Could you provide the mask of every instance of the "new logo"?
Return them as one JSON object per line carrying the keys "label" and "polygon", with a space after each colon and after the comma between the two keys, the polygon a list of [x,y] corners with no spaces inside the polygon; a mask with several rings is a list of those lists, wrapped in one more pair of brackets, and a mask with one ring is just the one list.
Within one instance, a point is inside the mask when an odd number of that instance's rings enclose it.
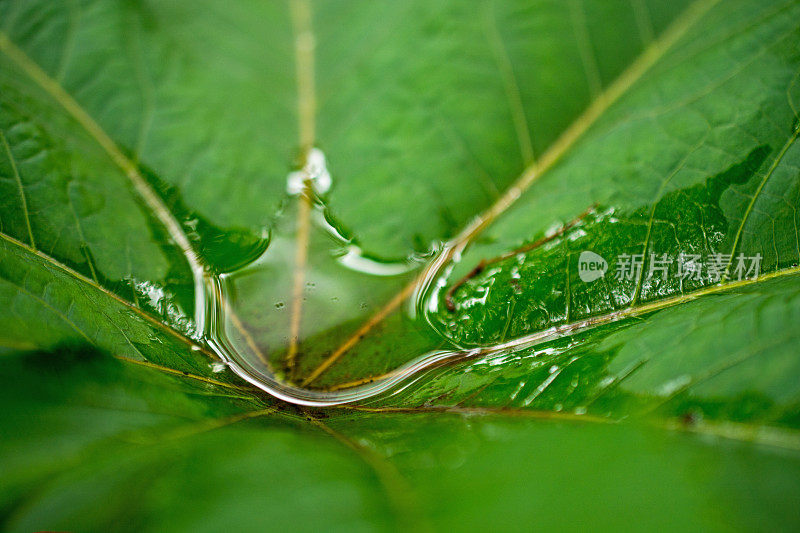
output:
{"label": "new logo", "polygon": [[579,255],[578,268],[578,273],[581,280],[588,283],[596,280],[604,276],[608,269],[608,263],[603,257],[591,251],[584,251]]}

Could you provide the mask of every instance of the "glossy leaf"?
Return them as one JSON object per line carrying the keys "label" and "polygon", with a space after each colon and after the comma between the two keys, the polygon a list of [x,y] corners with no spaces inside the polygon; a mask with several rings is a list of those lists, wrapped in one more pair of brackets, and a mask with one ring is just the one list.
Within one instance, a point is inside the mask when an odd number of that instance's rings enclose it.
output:
{"label": "glossy leaf", "polygon": [[[800,5],[794,1],[683,2],[608,0],[481,2],[430,1],[144,2],[0,0],[0,372],[0,524],[9,531],[428,530],[630,529],[663,530],[796,529],[800,520],[800,393],[798,378],[800,133]],[[236,376],[226,360],[295,385],[334,394],[393,375],[402,365],[434,351],[447,354],[449,364],[428,368],[385,395],[364,394],[355,405],[308,409],[284,403]]]}

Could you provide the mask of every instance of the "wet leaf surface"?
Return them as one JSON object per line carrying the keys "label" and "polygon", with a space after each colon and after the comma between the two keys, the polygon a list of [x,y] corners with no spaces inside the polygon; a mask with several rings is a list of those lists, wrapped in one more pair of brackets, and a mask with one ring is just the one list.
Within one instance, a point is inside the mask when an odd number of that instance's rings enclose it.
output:
{"label": "wet leaf surface", "polygon": [[[0,524],[15,530],[316,530],[654,529],[796,529],[800,519],[800,390],[798,384],[800,133],[800,5],[793,1],[671,2],[652,1],[496,2],[206,2],[5,2],[0,0],[0,352],[4,360],[0,398]],[[294,406],[259,389],[268,379],[303,389],[304,398],[359,399],[352,404],[325,408]],[[444,358],[378,395],[378,388],[425,356]]]}

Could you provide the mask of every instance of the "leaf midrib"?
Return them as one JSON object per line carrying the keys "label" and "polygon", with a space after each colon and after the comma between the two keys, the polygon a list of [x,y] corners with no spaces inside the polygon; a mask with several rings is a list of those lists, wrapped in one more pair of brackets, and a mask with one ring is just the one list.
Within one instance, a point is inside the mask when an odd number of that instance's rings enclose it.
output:
{"label": "leaf midrib", "polygon": [[[454,240],[454,249],[463,249],[481,231],[512,205],[521,194],[552,167],[608,108],[624,94],[719,0],[696,0],[674,23],[623,72],[551,146],[540,159],[527,168],[516,182],[478,219],[478,223],[467,226]],[[0,30],[0,49],[65,109],[96,141],[134,184],[158,219],[176,241],[191,265],[199,265],[199,259],[174,216],[157,196],[139,173],[136,167],[121,151],[110,137],[62,87],[10,41],[6,34]],[[786,275],[800,273],[800,266],[776,271],[753,280],[744,280],[707,287],[695,292],[634,307],[562,326],[565,333],[589,329],[625,318],[632,317],[688,302],[704,295],[716,293]],[[167,324],[153,317],[128,301],[48,255],[1,232],[4,240],[33,254],[79,281],[88,285],[123,305],[159,329],[212,359],[216,356]],[[483,348],[482,353],[489,354],[497,350],[523,346],[535,341],[546,332],[535,332],[505,343]],[[148,366],[187,377],[184,373],[171,368],[147,362]],[[304,138],[308,138],[309,125],[305,124]],[[399,305],[398,298],[391,300]]]}
{"label": "leaf midrib", "polygon": [[[161,331],[178,340],[194,351],[202,354],[212,361],[218,359],[216,355],[169,325],[155,318],[145,311],[106,288],[54,258],[26,244],[3,232],[0,232],[0,238],[7,243],[19,248],[51,266],[58,269],[69,276],[99,292],[103,295],[122,305]],[[196,379],[212,384],[241,390],[250,391],[250,389],[199,376],[147,361],[139,361],[115,354],[111,354],[116,358],[130,362],[144,365],[171,374],[177,374],[190,379]],[[70,320],[64,318],[68,324],[92,345],[97,346],[96,342],[91,339]],[[47,307],[57,311],[42,299],[24,291]],[[62,317],[63,313],[57,312]]]}
{"label": "leaf midrib", "polygon": [[[643,315],[690,302],[701,297],[759,284],[773,279],[800,274],[800,266],[788,268],[774,271],[754,279],[746,279],[709,286],[694,292],[652,302],[634,308],[630,307],[618,311],[563,325],[555,328],[561,336],[589,330],[614,322]],[[124,299],[52,257],[23,243],[0,231],[0,238],[58,269],[125,307],[159,329],[212,360],[217,359],[216,355],[175,329]],[[469,350],[463,352],[465,356],[485,356],[508,349],[523,349],[553,334],[553,328],[531,333],[506,342],[480,348],[477,352]],[[249,391],[249,389],[199,376],[194,376],[172,368],[146,361],[139,361],[114,354],[116,358],[143,365],[171,374],[199,380],[221,386]]]}
{"label": "leaf midrib", "polygon": [[[455,256],[462,253],[471,242],[501,215],[509,209],[529,188],[552,168],[584,135],[611,106],[627,93],[656,63],[669,50],[720,0],[695,0],[658,39],[652,42],[584,111],[550,146],[539,158],[526,168],[515,182],[487,209],[479,215],[448,243],[444,257],[438,261],[443,265],[449,263]],[[338,348],[309,375],[304,384],[308,384],[328,368],[348,350],[358,343],[371,328],[400,305],[424,277],[424,273],[404,288]]]}
{"label": "leaf midrib", "polygon": [[5,32],[0,31],[0,51],[22,70],[37,85],[59,104],[95,141],[115,164],[127,177],[152,213],[165,229],[181,250],[192,271],[196,282],[199,275],[201,278],[204,269],[199,257],[175,216],[141,174],[136,166],[121,150],[108,134],[70,94],[23,51],[13,43]]}
{"label": "leaf midrib", "polygon": [[[174,216],[166,207],[138,173],[136,166],[125,157],[103,130],[99,137],[80,120],[78,120],[104,149],[132,181],[156,216],[176,241],[192,267],[199,264],[200,259],[195,252]],[[0,238],[13,245],[21,248],[79,281],[88,285],[115,300],[163,331],[190,346],[199,348],[194,342],[168,325],[156,319],[124,299],[55,259],[35,249],[33,237],[28,220],[28,228],[31,240],[31,247],[1,232]],[[670,428],[696,433],[716,435],[728,439],[754,441],[763,444],[761,439],[743,438],[745,432],[759,431],[760,436],[764,431],[768,432],[773,428],[743,424],[710,425],[705,423],[699,428],[688,428],[685,424]],[[463,416],[491,414],[501,416],[536,416],[531,410],[509,410],[453,409],[422,408],[424,409],[404,409],[405,413],[422,413],[441,412]],[[274,414],[274,408],[249,411],[226,418],[217,418],[198,427],[200,431],[209,431],[254,418]],[[239,387],[198,376],[191,376],[171,368],[155,364],[148,361],[139,361],[119,356],[115,356],[124,361],[144,366],[174,375],[200,379],[210,384],[226,387]],[[546,164],[538,173],[531,173],[531,178],[525,183],[526,171],[515,185],[504,194],[501,200],[518,194],[511,191],[523,191],[551,166]],[[766,444],[779,445],[778,441],[790,443],[787,449],[800,450],[800,432],[790,431],[783,434],[791,437],[786,440],[774,439]],[[673,306],[706,294],[736,288],[738,284],[732,283],[682,297]],[[546,417],[562,420],[578,420],[584,422],[594,422],[591,416],[569,417],[551,411],[545,411]],[[760,278],[752,283],[764,281],[773,277],[796,274],[800,270],[795,268],[772,272],[769,277]],[[462,232],[461,241],[465,247],[479,231],[474,233]],[[0,32],[0,49],[6,52],[3,41],[9,41],[4,33]],[[500,210],[492,212],[492,220],[506,210],[513,200]],[[212,358],[216,356],[200,346],[202,352]],[[669,430],[669,421],[657,427]],[[317,421],[323,431],[330,433],[322,422]],[[651,311],[644,306],[637,311],[643,313]],[[361,457],[372,469],[376,468],[370,461]],[[706,9],[719,0],[702,2],[708,5]],[[729,431],[730,427],[744,429],[745,431]],[[97,125],[95,121],[86,115],[91,124]],[[608,419],[601,419],[597,422],[609,423]],[[574,140],[565,147],[566,152]],[[690,10],[702,1],[698,0]],[[105,140],[110,142],[111,151]],[[668,303],[658,308],[668,307]],[[517,189],[518,184],[524,185]]]}

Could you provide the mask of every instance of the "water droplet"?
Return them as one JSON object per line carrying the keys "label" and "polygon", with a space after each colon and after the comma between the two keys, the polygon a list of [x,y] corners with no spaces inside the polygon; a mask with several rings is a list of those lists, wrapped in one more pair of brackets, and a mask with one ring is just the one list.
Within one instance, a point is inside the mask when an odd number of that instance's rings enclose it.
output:
{"label": "water droplet", "polygon": [[226,366],[224,363],[220,362],[216,362],[212,364],[212,372],[217,373],[221,372],[225,370]]}
{"label": "water droplet", "polygon": [[664,397],[669,396],[673,394],[677,391],[687,386],[692,380],[690,375],[681,375],[676,378],[664,384],[660,387],[659,394]]}
{"label": "water droplet", "polygon": [[605,388],[612,384],[615,380],[614,376],[606,376],[600,380],[599,384],[600,388]]}
{"label": "water droplet", "polygon": [[571,382],[571,384],[570,384],[572,388],[577,388],[577,387],[579,383],[578,378],[574,378]]}
{"label": "water droplet", "polygon": [[575,408],[574,413],[577,415],[582,415],[586,414],[587,410],[588,409],[584,406],[580,406]]}
{"label": "water droplet", "polygon": [[301,169],[290,173],[287,178],[287,192],[292,195],[298,195],[304,190],[306,182],[309,182],[315,193],[320,194],[326,193],[330,188],[332,183],[332,179],[326,165],[326,159],[324,153],[316,147],[309,151],[304,167]]}
{"label": "water droplet", "polygon": [[337,258],[337,261],[346,267],[354,271],[379,276],[396,276],[412,270],[420,263],[411,259],[403,261],[382,261],[370,258],[364,255],[362,251],[357,245],[348,245],[344,254]]}

